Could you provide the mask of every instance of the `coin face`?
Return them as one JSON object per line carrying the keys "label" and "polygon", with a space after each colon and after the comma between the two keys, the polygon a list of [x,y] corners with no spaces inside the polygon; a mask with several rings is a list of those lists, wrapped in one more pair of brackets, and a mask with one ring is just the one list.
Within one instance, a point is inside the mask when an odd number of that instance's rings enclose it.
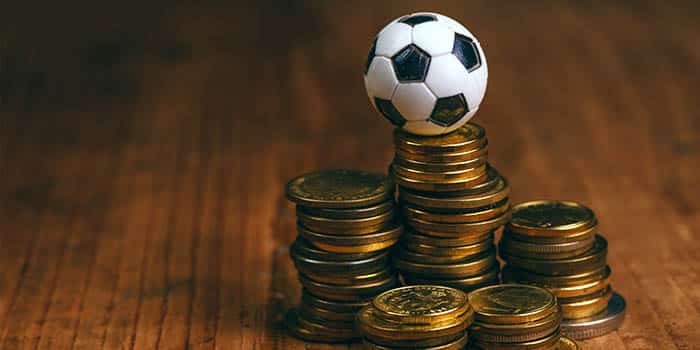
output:
{"label": "coin face", "polygon": [[595,214],[588,208],[575,202],[549,201],[534,201],[520,204],[514,207],[510,225],[516,230],[532,231],[549,230],[567,231],[585,227],[591,224],[595,219]]}
{"label": "coin face", "polygon": [[378,296],[374,299],[373,304],[377,309],[387,314],[398,316],[435,316],[447,314],[463,309],[467,302],[467,297],[465,293],[456,289],[432,285],[419,285],[398,288],[386,292]]}
{"label": "coin face", "polygon": [[305,206],[321,208],[346,208],[368,206],[382,201],[390,197],[393,193],[394,187],[390,180],[383,174],[351,170],[328,170],[303,175],[293,179],[286,186],[287,197],[298,204]]}
{"label": "coin face", "polygon": [[551,293],[542,288],[532,286],[516,284],[505,284],[496,286],[484,287],[469,294],[469,301],[475,312],[475,316],[485,322],[493,323],[516,322],[524,322],[541,318],[546,316],[552,312],[548,311],[556,311],[556,299]]}
{"label": "coin face", "polygon": [[485,136],[485,130],[479,125],[472,123],[468,123],[449,134],[430,137],[414,135],[397,128],[394,132],[394,138],[397,146],[408,149],[421,150],[428,150],[432,149],[441,150],[453,150],[460,149],[467,150],[479,145],[483,140]]}

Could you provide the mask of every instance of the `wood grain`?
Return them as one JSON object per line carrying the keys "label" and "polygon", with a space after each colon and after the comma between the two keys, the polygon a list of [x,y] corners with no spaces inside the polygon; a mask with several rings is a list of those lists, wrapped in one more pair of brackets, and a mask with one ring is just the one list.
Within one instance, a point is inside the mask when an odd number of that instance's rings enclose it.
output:
{"label": "wood grain", "polygon": [[[268,1],[219,4],[87,3],[48,5],[39,12],[29,4],[14,4],[0,15],[0,297],[0,349],[359,349],[359,345],[306,344],[285,334],[281,321],[284,311],[297,302],[301,291],[286,249],[295,236],[294,207],[283,198],[283,184],[294,175],[323,168],[344,167],[384,171],[392,156],[391,127],[369,107],[361,76],[370,38],[391,18],[427,7],[425,2],[280,2]],[[428,7],[462,21],[479,36],[489,60],[490,78],[486,100],[474,120],[488,129],[491,161],[512,183],[514,202],[540,198],[578,200],[594,208],[609,243],[614,288],[628,299],[628,318],[619,332],[581,343],[584,349],[699,349],[700,339],[700,131],[698,6],[695,2],[605,3],[446,1]]]}

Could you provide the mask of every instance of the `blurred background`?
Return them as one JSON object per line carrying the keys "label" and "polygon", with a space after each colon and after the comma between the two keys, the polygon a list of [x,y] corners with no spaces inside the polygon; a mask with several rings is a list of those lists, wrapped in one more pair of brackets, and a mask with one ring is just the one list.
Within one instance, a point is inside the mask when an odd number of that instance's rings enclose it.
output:
{"label": "blurred background", "polygon": [[[467,26],[483,44],[490,70],[485,101],[473,120],[486,128],[490,143],[490,161],[511,181],[514,202],[537,198],[577,199],[595,209],[610,244],[615,285],[634,307],[622,333],[587,345],[620,344],[633,341],[652,348],[682,348],[700,340],[694,321],[698,316],[698,286],[697,240],[700,221],[700,99],[696,98],[700,80],[700,7],[696,1],[617,2],[563,1],[498,2],[488,1],[262,1],[214,2],[18,2],[4,4],[0,18],[0,338],[1,349],[32,345],[43,347],[136,347],[229,344],[262,348],[302,346],[282,335],[278,325],[283,310],[297,300],[299,289],[286,250],[294,235],[293,208],[283,197],[283,183],[301,173],[326,168],[360,168],[384,172],[393,155],[390,124],[370,107],[361,76],[373,36],[389,21],[408,12],[431,11],[447,14]],[[675,299],[665,303],[669,289]]]}

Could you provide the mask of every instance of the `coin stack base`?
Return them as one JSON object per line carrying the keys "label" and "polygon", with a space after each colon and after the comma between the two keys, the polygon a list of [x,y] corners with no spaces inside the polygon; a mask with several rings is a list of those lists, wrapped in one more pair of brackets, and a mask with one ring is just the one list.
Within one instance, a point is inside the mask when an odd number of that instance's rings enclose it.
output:
{"label": "coin stack base", "polygon": [[390,263],[389,250],[398,240],[403,228],[397,223],[393,184],[385,175],[349,170],[332,170],[303,175],[287,183],[287,197],[297,204],[297,238],[290,247],[290,254],[298,273],[298,277],[303,287],[301,303],[298,307],[289,311],[286,317],[287,326],[292,334],[307,341],[326,342],[346,342],[361,339],[355,324],[355,314],[376,295],[397,286],[400,282]]}
{"label": "coin stack base", "polygon": [[467,295],[461,291],[450,287],[427,285],[413,285],[394,289],[383,293],[374,298],[371,304],[363,308],[357,315],[358,326],[364,338],[364,345],[366,349],[398,349],[439,350],[457,350],[464,349],[469,340],[466,330],[472,320],[473,311],[468,302]]}
{"label": "coin stack base", "polygon": [[[611,284],[611,269],[606,264],[607,242],[603,236],[597,234],[597,220],[592,210],[578,203],[557,201],[534,201],[518,205],[513,208],[512,219],[506,226],[499,248],[501,256],[507,263],[502,272],[503,282],[513,282],[537,285],[549,289],[557,298],[563,314],[563,325],[578,325],[571,327],[562,325],[562,333],[578,339],[608,332],[618,328],[621,317],[608,317],[621,312],[608,312],[612,306],[614,293]],[[602,321],[596,323],[593,319]]]}
{"label": "coin stack base", "polygon": [[544,350],[557,349],[579,349],[574,341],[561,335],[562,310],[557,303],[556,297],[546,289],[533,286],[517,284],[505,284],[503,285],[491,286],[478,289],[469,294],[469,301],[474,310],[474,321],[469,329],[471,341],[470,345],[471,349],[540,349]]}
{"label": "coin stack base", "polygon": [[508,197],[510,189],[506,179],[487,163],[488,143],[484,129],[474,123],[468,123],[451,133],[438,136],[416,136],[399,129],[394,130],[395,158],[390,168],[391,175],[398,184],[401,215],[407,229],[395,252],[394,263],[406,284],[436,284],[450,286],[467,292],[483,286],[499,283],[499,267],[494,246],[494,232],[508,220],[510,208]]}

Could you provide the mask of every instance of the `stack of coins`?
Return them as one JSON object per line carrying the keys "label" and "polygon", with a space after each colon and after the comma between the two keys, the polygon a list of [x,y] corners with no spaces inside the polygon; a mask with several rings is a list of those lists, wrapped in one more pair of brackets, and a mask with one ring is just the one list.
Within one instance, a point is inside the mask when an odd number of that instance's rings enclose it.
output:
{"label": "stack of coins", "polygon": [[505,178],[487,163],[488,142],[483,128],[473,123],[469,123],[451,133],[437,136],[419,136],[410,134],[400,129],[393,131],[396,151],[390,171],[399,188],[400,210],[407,230],[396,250],[394,261],[406,284],[436,284],[450,286],[467,292],[486,285],[497,284],[499,280],[499,270],[494,243],[494,232],[509,219],[510,208],[508,197],[510,188]]}
{"label": "stack of coins", "polygon": [[611,270],[606,261],[607,249],[607,242],[603,236],[597,234],[597,220],[592,210],[578,203],[555,201],[533,201],[514,206],[511,220],[506,227],[499,248],[501,256],[507,263],[503,273],[503,281],[533,284],[547,288],[557,297],[563,313],[562,332],[576,339],[581,339],[599,335],[616,329],[624,317],[624,301],[610,286]]}
{"label": "stack of coins", "polygon": [[363,308],[357,315],[357,322],[364,339],[365,349],[392,349],[457,350],[464,349],[468,342],[466,330],[472,321],[473,311],[468,302],[467,295],[462,291],[444,286],[422,285],[416,285],[393,289],[375,297],[371,304]]}
{"label": "stack of coins", "polygon": [[562,316],[562,311],[558,304],[555,296],[547,290],[540,287],[517,284],[504,284],[495,286],[484,287],[469,294],[469,301],[474,310],[474,321],[469,329],[471,347],[475,349],[556,349],[561,350],[578,349],[576,343],[572,340],[560,335],[560,324]]}
{"label": "stack of coins", "polygon": [[296,203],[298,238],[291,244],[290,253],[303,288],[300,306],[287,314],[286,322],[291,332],[303,340],[326,342],[343,342],[359,339],[360,335],[355,326],[355,314],[375,296],[398,285],[398,276],[390,265],[389,248],[397,242],[402,232],[402,227],[397,222],[394,201],[394,185],[385,175],[351,170],[331,170],[302,175],[290,181],[286,186],[287,198]]}

